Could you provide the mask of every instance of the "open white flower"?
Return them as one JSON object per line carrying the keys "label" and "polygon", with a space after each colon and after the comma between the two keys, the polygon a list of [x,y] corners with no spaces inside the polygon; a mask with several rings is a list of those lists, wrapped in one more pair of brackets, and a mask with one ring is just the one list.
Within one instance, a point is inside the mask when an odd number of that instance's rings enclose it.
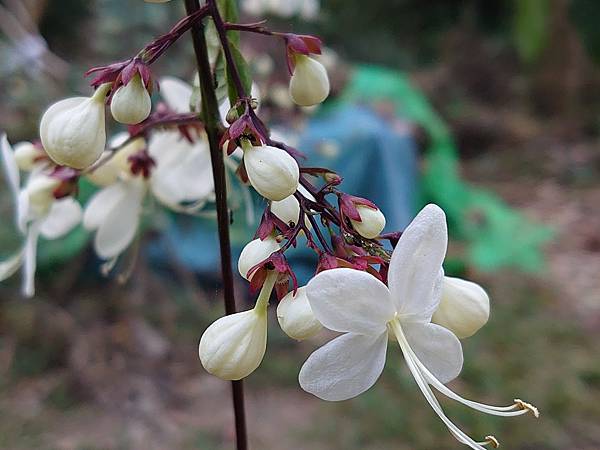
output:
{"label": "open white flower", "polygon": [[429,404],[457,439],[471,448],[481,450],[486,443],[496,442],[494,438],[486,437],[486,442],[476,442],[462,431],[446,416],[432,391],[431,386],[443,394],[472,408],[490,414],[504,416],[516,416],[530,411],[537,415],[537,410],[532,406],[519,400],[507,407],[495,407],[464,399],[443,384],[457,377],[463,365],[462,347],[459,340],[452,332],[431,322],[431,318],[439,303],[443,276],[442,265],[447,246],[447,231],[444,212],[435,205],[427,205],[417,216],[403,233],[392,255],[388,277],[389,287],[368,273],[346,268],[334,269],[322,272],[307,284],[307,295],[315,316],[325,327],[343,334],[316,351],[307,359],[299,374],[300,385],[307,391],[325,400],[336,401],[352,398],[369,389],[379,377],[384,367],[389,333],[397,340],[411,373]]}
{"label": "open white flower", "polygon": [[[205,134],[196,135],[193,143],[184,138],[177,130],[155,131],[147,142],[142,138],[136,139],[117,151],[112,158],[93,172],[89,177],[93,182],[104,187],[94,195],[86,207],[84,217],[84,227],[96,231],[94,247],[97,254],[104,259],[113,260],[130,245],[136,235],[146,195],[150,193],[163,205],[177,212],[195,213],[214,197],[214,188],[208,143]],[[144,150],[147,144],[148,155],[153,163],[147,178],[132,173],[131,157]],[[172,102],[181,101],[188,94],[179,92],[176,85],[162,86],[162,91]],[[129,136],[116,136],[113,140],[113,145],[117,146]]]}
{"label": "open white flower", "polygon": [[36,268],[37,244],[40,235],[47,239],[56,239],[65,235],[75,227],[81,220],[82,213],[80,205],[72,198],[54,199],[53,190],[60,184],[57,180],[48,176],[40,167],[32,172],[24,186],[20,186],[20,176],[15,154],[4,133],[0,139],[3,166],[13,197],[16,207],[17,226],[25,236],[25,242],[22,248],[14,255],[0,264],[0,282],[14,274],[19,268],[23,266],[23,282],[22,289],[23,295],[30,297],[34,295],[35,291],[34,281]]}
{"label": "open white flower", "polygon": [[179,207],[183,204],[188,205],[190,212],[197,210],[214,197],[214,188],[208,141],[204,134],[196,137],[195,141],[191,143],[181,136],[178,131],[164,131],[154,133],[150,139],[148,146],[149,155],[156,161],[156,166],[152,172],[150,182],[152,193],[160,202],[176,211],[187,212]]}

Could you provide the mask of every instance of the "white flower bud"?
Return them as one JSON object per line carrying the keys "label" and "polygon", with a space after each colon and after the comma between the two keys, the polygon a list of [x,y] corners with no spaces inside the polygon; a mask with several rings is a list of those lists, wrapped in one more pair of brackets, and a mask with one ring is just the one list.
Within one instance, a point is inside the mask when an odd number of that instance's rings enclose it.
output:
{"label": "white flower bud", "polygon": [[440,303],[432,318],[432,322],[440,325],[450,330],[459,338],[465,338],[471,336],[483,326],[488,321],[490,310],[489,297],[483,288],[475,283],[458,278],[450,277],[444,277],[442,296]]}
{"label": "white flower bud", "polygon": [[40,128],[40,137],[44,148],[51,159],[58,164],[80,169],[84,169],[94,163],[101,155],[104,150],[106,138],[105,131],[105,96],[110,84],[106,83],[98,88],[92,97],[79,97],[64,99],[50,106],[41,119]]}
{"label": "white flower bud", "polygon": [[249,375],[260,365],[266,349],[267,331],[267,317],[266,308],[254,308],[254,309],[222,317],[209,326],[202,336],[199,345],[199,356],[203,366],[209,373],[225,380],[239,380]]}
{"label": "white flower bud", "polygon": [[312,337],[322,329],[321,324],[314,315],[306,294],[306,287],[299,287],[295,296],[293,291],[288,293],[279,303],[277,310],[277,318],[281,328],[290,337],[300,341]]}
{"label": "white flower bud", "polygon": [[42,174],[38,174],[30,179],[25,189],[27,193],[29,211],[36,217],[42,217],[48,213],[55,199],[53,192],[60,184],[60,180],[59,179]]}
{"label": "white flower bud", "polygon": [[[298,201],[294,195],[292,195],[280,201],[273,201],[271,204],[271,212],[283,222],[291,226],[297,224],[300,214],[300,206]],[[298,191],[305,197],[314,201],[314,197],[302,186],[298,184]],[[309,221],[305,219],[305,224],[309,227],[311,226]]]}
{"label": "white flower bud", "polygon": [[386,222],[385,216],[383,214],[379,209],[375,209],[361,204],[355,206],[361,218],[360,222],[350,219],[354,229],[362,236],[368,239],[374,239],[381,233],[385,226]]}
{"label": "white flower bud", "polygon": [[285,151],[276,147],[266,146],[254,147],[250,145],[244,145],[244,162],[249,181],[258,193],[267,199],[277,201],[282,200],[291,195],[297,190],[299,181],[299,168],[297,163],[294,158]]}
{"label": "white flower bud", "polygon": [[115,120],[121,123],[131,125],[140,123],[149,116],[151,109],[151,98],[139,75],[137,73],[129,82],[129,83],[118,88],[112,97],[110,106],[112,115]]}
{"label": "white flower bud", "polygon": [[34,145],[30,142],[26,141],[23,141],[18,143],[13,146],[14,150],[14,154],[15,160],[19,169],[23,171],[31,171],[39,158],[45,156],[45,153],[39,148]]}
{"label": "white flower bud", "polygon": [[327,71],[321,63],[310,57],[298,53],[295,57],[295,65],[294,72],[290,80],[289,90],[292,100],[297,104],[301,106],[311,106],[320,103],[326,99],[329,94],[330,86]]}
{"label": "white flower bud", "polygon": [[252,276],[248,277],[248,272],[250,269],[269,257],[273,253],[280,249],[280,245],[274,237],[269,236],[264,240],[256,239],[251,241],[243,248],[238,261],[238,268],[240,275],[247,280],[251,280]]}

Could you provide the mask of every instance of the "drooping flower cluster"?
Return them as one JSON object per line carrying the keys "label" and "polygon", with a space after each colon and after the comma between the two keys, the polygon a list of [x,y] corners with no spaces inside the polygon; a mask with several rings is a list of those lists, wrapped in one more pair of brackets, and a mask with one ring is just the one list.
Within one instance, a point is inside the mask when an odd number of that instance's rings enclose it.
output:
{"label": "drooping flower cluster", "polygon": [[[65,235],[81,222],[86,229],[94,233],[94,249],[99,257],[108,261],[106,268],[112,267],[121,253],[130,246],[138,232],[146,198],[150,195],[161,204],[174,211],[193,214],[214,198],[214,192],[208,144],[202,128],[159,129],[152,132],[119,133],[111,138],[108,148],[105,143],[104,112],[108,85],[101,85],[91,98],[68,99],[57,103],[44,114],[40,128],[42,141],[39,145],[20,143],[12,150],[6,136],[2,137],[2,160],[15,200],[18,228],[25,236],[24,247],[12,257],[0,264],[0,280],[8,278],[20,267],[24,268],[23,294],[33,296],[37,241],[40,234],[47,239],[55,239]],[[99,188],[86,205],[84,211],[72,195],[76,193],[78,180],[83,175]],[[178,107],[183,102],[188,102],[189,98],[182,99],[178,91],[166,83],[162,93],[170,102],[162,108]],[[164,113],[159,111],[157,121],[168,125],[170,117],[180,118],[176,113],[166,113],[166,121],[161,120]],[[19,170],[29,172],[27,180],[21,187]],[[87,167],[99,158],[102,164]],[[72,167],[57,165],[59,161]],[[46,145],[54,151],[48,152]]]}
{"label": "drooping flower cluster", "polygon": [[[499,444],[492,435],[477,443],[446,416],[431,388],[482,413],[511,417],[529,412],[538,415],[536,408],[521,400],[502,408],[467,400],[445,386],[462,370],[463,356],[460,339],[471,336],[488,321],[490,307],[487,293],[475,283],[445,276],[442,267],[448,243],[444,211],[434,205],[427,205],[404,231],[383,234],[387,219],[372,201],[341,191],[342,177],[325,168],[301,167],[301,153],[285,143],[274,140],[258,115],[258,100],[243,85],[226,31],[245,31],[275,37],[284,41],[290,78],[289,95],[298,106],[314,106],[324,101],[330,94],[329,76],[317,56],[321,54],[321,40],[313,36],[269,31],[260,23],[247,25],[223,22],[216,0],[209,0],[203,7],[179,21],[169,32],[155,39],[132,58],[89,70],[95,92],[91,97],[76,97],[59,101],[46,110],[40,122],[40,144],[19,143],[13,151],[4,135],[0,142],[4,168],[15,202],[18,229],[25,235],[25,244],[14,256],[0,264],[0,281],[24,267],[24,293],[32,296],[38,235],[51,239],[61,237],[82,221],[85,228],[94,233],[95,252],[112,267],[120,254],[128,248],[137,236],[147,199],[151,197],[172,211],[194,213],[213,197],[214,189],[208,135],[214,156],[218,139],[228,164],[233,167],[240,181],[253,187],[268,202],[253,240],[243,247],[237,269],[258,297],[252,309],[220,318],[208,327],[199,342],[199,358],[208,372],[226,380],[241,380],[259,367],[267,346],[267,308],[273,290],[278,298],[277,319],[282,330],[294,340],[308,339],[325,328],[342,334],[314,352],[303,365],[298,378],[303,389],[325,400],[336,401],[353,398],[370,388],[383,372],[390,337],[397,341],[409,369],[424,397],[458,441],[474,449]],[[220,106],[225,120],[213,134],[205,133],[195,111],[203,105],[195,89],[172,77],[161,80],[164,101],[152,112],[151,94],[154,83],[150,67],[180,36],[209,15],[213,20],[226,68],[228,88],[238,96]],[[305,286],[300,286],[284,253],[304,243],[316,255],[315,277]],[[83,175],[99,188],[83,209],[73,197]],[[105,110],[108,105],[112,119],[129,126],[127,133],[114,135],[106,146]],[[216,79],[216,72],[199,74],[211,87]],[[25,184],[20,182],[20,171],[30,172]],[[169,0],[146,0],[160,4]]]}

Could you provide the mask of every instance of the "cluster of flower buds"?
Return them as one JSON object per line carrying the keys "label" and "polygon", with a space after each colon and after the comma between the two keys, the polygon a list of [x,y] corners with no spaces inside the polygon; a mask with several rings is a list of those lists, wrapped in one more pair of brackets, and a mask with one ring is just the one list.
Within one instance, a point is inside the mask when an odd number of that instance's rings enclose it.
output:
{"label": "cluster of flower buds", "polygon": [[[226,380],[238,380],[251,374],[261,364],[267,345],[267,308],[273,290],[278,300],[277,319],[282,330],[294,340],[308,339],[324,328],[341,334],[311,355],[300,370],[299,383],[306,391],[326,400],[345,400],[361,394],[375,383],[383,370],[389,338],[397,341],[411,373],[429,404],[458,441],[476,450],[498,442],[491,436],[481,443],[473,440],[446,417],[431,388],[465,405],[488,414],[511,416],[537,411],[532,405],[517,399],[511,406],[497,407],[466,400],[444,385],[459,375],[464,361],[460,339],[471,336],[489,320],[489,297],[476,283],[444,276],[442,266],[448,243],[445,213],[435,205],[427,205],[403,232],[382,234],[387,222],[384,215],[372,201],[341,192],[342,178],[328,169],[299,167],[297,150],[271,139],[267,128],[256,114],[257,101],[245,92],[226,38],[227,27],[276,36],[285,40],[288,67],[291,75],[289,93],[296,105],[313,106],[326,100],[331,88],[325,67],[313,56],[321,54],[321,40],[312,36],[269,32],[258,25],[225,24],[213,0],[177,23],[170,32],[154,40],[133,58],[89,71],[95,91],[91,97],[68,98],[55,103],[44,113],[40,125],[41,146],[22,142],[13,151],[4,135],[0,141],[4,165],[15,199],[18,226],[25,236],[24,248],[0,266],[0,281],[24,266],[24,293],[32,296],[37,236],[42,235],[50,239],[62,236],[83,219],[83,225],[94,233],[95,251],[110,264],[130,245],[137,233],[144,202],[149,195],[174,211],[193,212],[214,196],[208,139],[189,110],[191,86],[165,82],[167,106],[151,114],[152,75],[148,66],[197,21],[211,14],[228,64],[228,77],[232,77],[239,97],[226,115],[227,127],[219,144],[229,156],[236,150],[244,155],[236,173],[268,201],[254,240],[245,245],[238,262],[239,274],[250,283],[250,292],[259,292],[254,308],[217,319],[201,336],[198,356],[208,372]],[[302,238],[318,259],[314,278],[300,287],[284,253],[299,244]],[[76,191],[78,178],[83,174],[100,187],[83,210],[71,196]],[[108,104],[114,120],[130,126],[128,133],[113,139],[111,148],[106,148],[105,109]],[[21,187],[19,170],[31,171],[27,182]],[[177,129],[149,130],[160,125],[171,125]]]}

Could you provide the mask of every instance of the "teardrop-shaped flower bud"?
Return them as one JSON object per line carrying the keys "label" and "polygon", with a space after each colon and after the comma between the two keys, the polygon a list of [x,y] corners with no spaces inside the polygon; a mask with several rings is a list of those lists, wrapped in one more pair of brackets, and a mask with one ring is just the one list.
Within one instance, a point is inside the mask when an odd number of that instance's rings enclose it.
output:
{"label": "teardrop-shaped flower bud", "polygon": [[294,72],[290,80],[289,91],[291,97],[295,103],[301,106],[313,106],[325,100],[329,94],[330,90],[330,85],[326,69],[320,62],[308,56],[300,54],[295,54],[295,67]]}
{"label": "teardrop-shaped flower bud", "polygon": [[34,217],[42,217],[48,213],[55,199],[53,192],[60,184],[60,180],[59,179],[42,174],[38,174],[30,179],[25,189],[27,193],[28,201],[28,208]]}
{"label": "teardrop-shaped flower bud", "polygon": [[40,137],[44,148],[51,159],[58,164],[78,169],[83,169],[94,163],[101,155],[104,150],[106,138],[105,129],[105,95],[111,83],[106,83],[98,88],[92,97],[79,97],[64,99],[50,106],[41,119],[40,128]]}
{"label": "teardrop-shaped flower bud", "polygon": [[267,335],[267,317],[266,308],[254,308],[254,309],[222,317],[209,326],[202,336],[199,345],[199,356],[203,366],[210,373],[224,380],[239,380],[251,374],[260,364],[265,354]]}
{"label": "teardrop-shaped flower bud", "polygon": [[306,294],[306,287],[299,287],[295,296],[293,291],[284,296],[277,308],[277,318],[281,328],[290,337],[300,341],[313,336],[322,329],[322,325],[315,317]]}
{"label": "teardrop-shaped flower bud", "polygon": [[247,280],[251,280],[252,276],[248,277],[248,272],[255,266],[269,257],[273,253],[280,249],[280,245],[274,237],[270,236],[265,239],[266,240],[256,239],[251,241],[243,248],[238,261],[238,269],[241,276]]}
{"label": "teardrop-shaped flower bud", "polygon": [[465,338],[471,336],[481,328],[488,320],[490,312],[490,308],[489,297],[483,288],[477,284],[463,279],[451,277],[444,277],[442,295],[441,301],[432,318],[432,322],[440,325],[450,330],[459,338]]}
{"label": "teardrop-shaped flower bud", "polygon": [[266,146],[255,147],[249,144],[244,144],[244,163],[248,177],[250,182],[257,192],[267,199],[277,201],[282,200],[291,195],[297,190],[299,182],[299,167],[295,159],[285,151],[276,147]]}
{"label": "teardrop-shaped flower bud", "polygon": [[[278,218],[289,226],[294,226],[298,222],[300,214],[300,206],[298,201],[294,195],[292,195],[280,201],[273,201],[270,208],[271,212]],[[314,197],[302,186],[298,184],[298,191],[305,197],[314,201]],[[305,222],[308,227],[312,226],[307,219]]]}
{"label": "teardrop-shaped flower bud", "polygon": [[110,106],[112,115],[115,120],[121,123],[131,125],[140,123],[149,116],[151,109],[151,98],[139,75],[137,73],[127,84],[118,88],[112,97]]}
{"label": "teardrop-shaped flower bud", "polygon": [[386,222],[385,216],[383,214],[379,209],[359,204],[355,206],[360,216],[361,221],[350,219],[354,229],[362,236],[368,239],[374,239],[381,233],[385,226]]}
{"label": "teardrop-shaped flower bud", "polygon": [[42,159],[46,158],[45,152],[39,147],[27,141],[23,141],[13,145],[15,161],[20,170],[25,171],[31,171],[36,163]]}

